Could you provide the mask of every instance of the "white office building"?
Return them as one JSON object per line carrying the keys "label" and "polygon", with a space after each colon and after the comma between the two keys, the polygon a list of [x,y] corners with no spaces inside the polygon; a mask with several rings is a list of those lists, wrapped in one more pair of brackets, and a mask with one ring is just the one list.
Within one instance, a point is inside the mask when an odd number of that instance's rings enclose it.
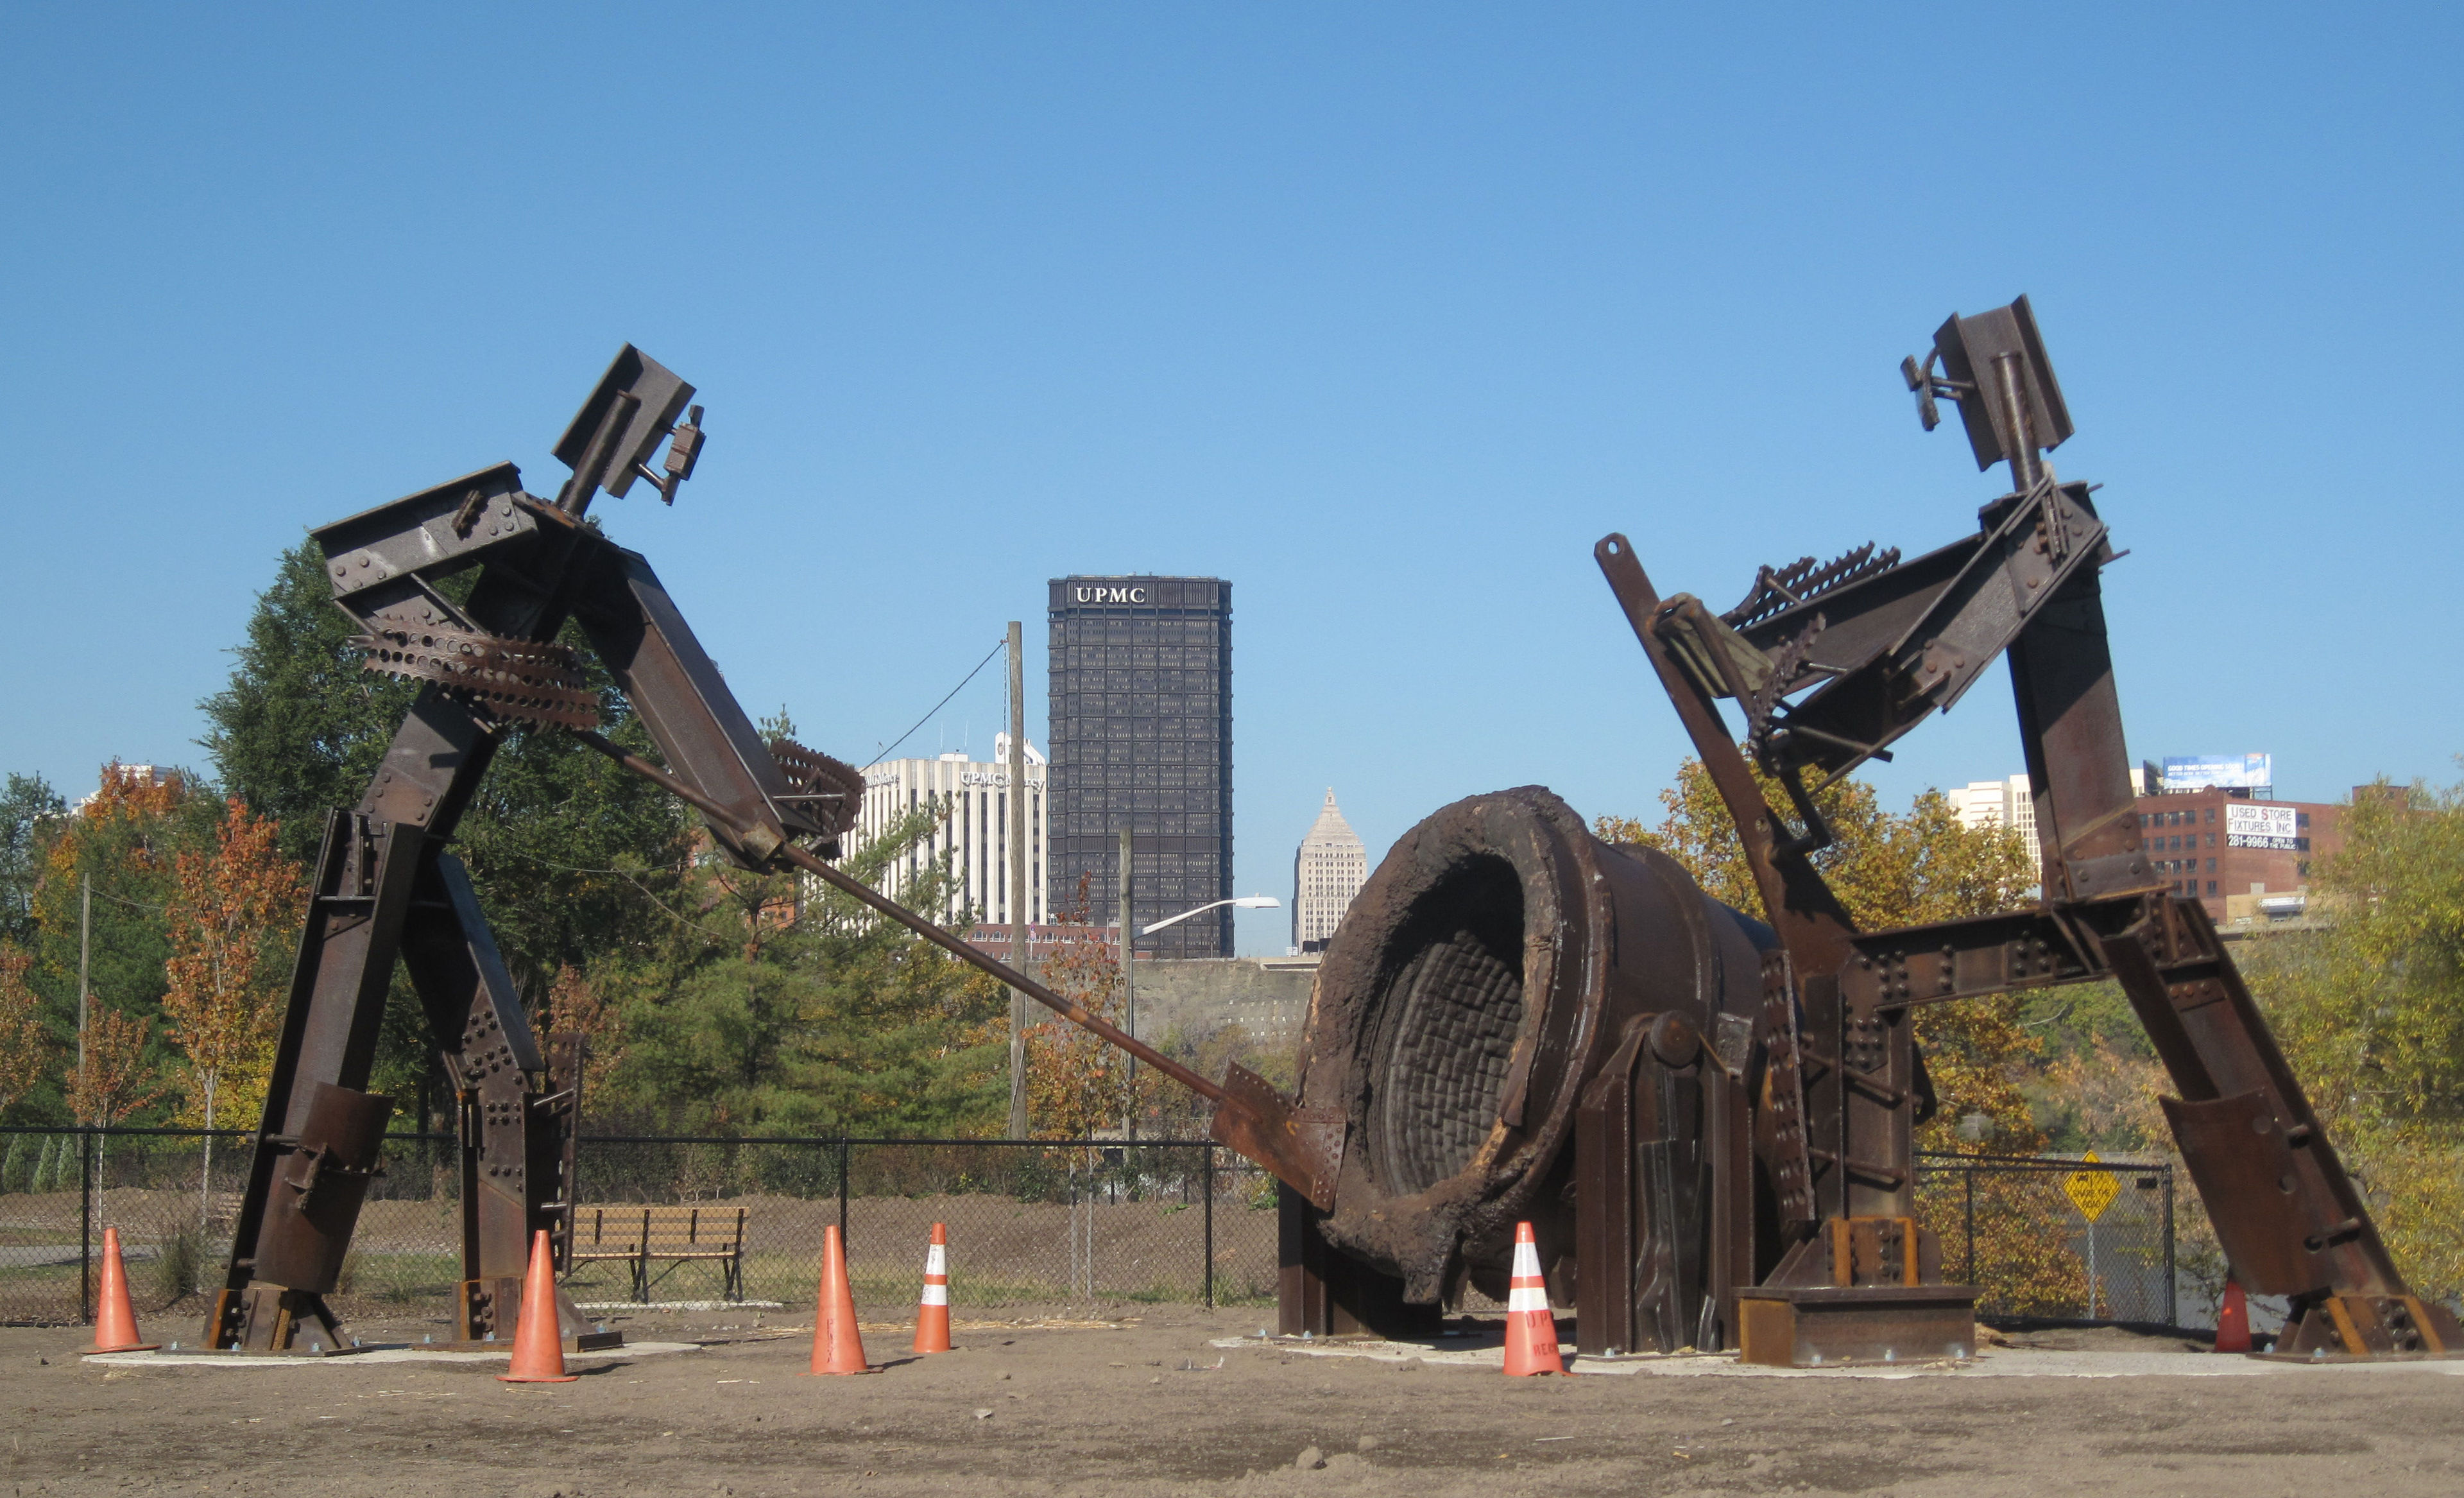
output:
{"label": "white office building", "polygon": [[1999,781],[1971,782],[1949,794],[1961,825],[1971,830],[1989,826],[2013,828],[2020,834],[2030,869],[2041,867],[2041,855],[2029,778],[2023,771]]}
{"label": "white office building", "polygon": [[1319,952],[1331,938],[1368,876],[1365,846],[1339,811],[1333,790],[1329,787],[1319,816],[1296,850],[1292,949],[1297,954]]}
{"label": "white office building", "polygon": [[[919,870],[946,853],[960,883],[953,897],[984,924],[1010,923],[1008,735],[997,734],[992,761],[975,761],[962,753],[882,761],[865,768],[866,793],[859,818],[844,842],[851,855],[901,817],[932,804],[945,805],[948,812],[937,829],[893,865],[884,892],[896,898]],[[1048,922],[1046,860],[1047,833],[1046,758],[1029,742],[1024,752],[1028,924]],[[928,913],[947,921],[960,914],[956,908]]]}

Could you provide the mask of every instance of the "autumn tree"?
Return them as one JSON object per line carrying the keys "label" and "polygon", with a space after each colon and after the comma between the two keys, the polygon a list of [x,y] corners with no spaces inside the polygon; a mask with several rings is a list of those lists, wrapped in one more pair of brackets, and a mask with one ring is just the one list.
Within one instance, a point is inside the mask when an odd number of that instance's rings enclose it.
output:
{"label": "autumn tree", "polygon": [[11,940],[0,936],[0,1116],[35,1088],[50,1068],[56,1047],[40,1015],[40,1002],[28,981],[33,956]]}
{"label": "autumn tree", "polygon": [[[209,1132],[216,1126],[217,1112],[245,1118],[262,1110],[281,1012],[283,938],[296,931],[301,918],[299,871],[277,850],[277,826],[231,797],[211,850],[182,850],[173,859],[174,892],[165,909],[170,949],[162,1005],[169,1037],[183,1052],[189,1074],[188,1112]],[[210,1190],[213,1137],[205,1138],[200,1183],[201,1196]]]}
{"label": "autumn tree", "polygon": [[626,1054],[624,1016],[601,984],[593,982],[581,969],[568,965],[560,968],[550,985],[540,1027],[543,1036],[578,1036],[584,1046],[579,1106],[586,1108],[601,1092],[605,1084]]}
{"label": "autumn tree", "polygon": [[[1938,790],[1921,792],[1905,815],[1888,812],[1869,784],[1843,779],[1814,798],[1835,839],[1811,859],[1861,929],[1885,929],[1986,914],[2022,904],[2037,877],[2015,832],[2003,827],[1967,828]],[[2042,1062],[2044,1043],[2025,1024],[2019,997],[1999,995],[1915,1008],[1915,1035],[1938,1101],[1935,1116],[1918,1135],[1920,1148],[1954,1154],[2035,1153],[2049,1143],[2031,1108],[2028,1086]],[[1991,1309],[2006,1313],[2067,1313],[2086,1300],[2085,1266],[2042,1227],[2041,1203],[2027,1199],[2025,1183],[1990,1178],[1978,1182],[1976,1279],[1989,1287]],[[1706,892],[1740,911],[1762,913],[1762,901],[1727,810],[1701,762],[1689,758],[1661,798],[1665,815],[1656,827],[1626,818],[1599,818],[1595,830],[1606,841],[1642,844],[1660,848],[1685,866]],[[1950,1224],[1921,1194],[1919,1213],[1939,1235]],[[1757,773],[1766,801],[1787,805],[1784,787]]]}
{"label": "autumn tree", "polygon": [[[2037,880],[2017,833],[2003,827],[1967,828],[1939,790],[1923,791],[1903,816],[1884,810],[1870,784],[1842,779],[1814,798],[1835,839],[1811,859],[1861,929],[1882,929],[1953,919],[2019,906]],[[2033,1116],[2021,1084],[2043,1047],[2022,1024],[2019,1002],[2008,995],[1917,1008],[1917,1032],[1940,1106],[1925,1135],[1926,1147],[1975,1152],[1984,1141],[1962,1136],[1956,1124],[1979,1112],[1991,1122],[1991,1147],[2003,1152],[2040,1150],[2046,1142]],[[1747,913],[1762,913],[1761,898],[1727,808],[1702,763],[1689,758],[1681,766],[1675,785],[1660,793],[1665,815],[1656,827],[1626,818],[1601,817],[1595,829],[1605,841],[1651,845],[1677,859],[1712,896]],[[1758,773],[1765,797],[1774,805],[1787,805],[1783,787]]]}
{"label": "autumn tree", "polygon": [[90,1013],[82,1046],[82,1060],[73,1069],[68,1101],[78,1122],[102,1127],[115,1127],[163,1095],[165,1090],[159,1066],[149,1053],[151,1022],[99,1004]]}
{"label": "autumn tree", "polygon": [[[1026,1033],[1027,1102],[1032,1135],[1048,1138],[1080,1138],[1121,1128],[1127,1120],[1147,1115],[1160,1080],[1151,1071],[1133,1076],[1126,1053],[1069,1022],[1055,1018],[1030,1025]],[[1120,1024],[1125,1010],[1118,945],[1089,922],[1089,877],[1082,874],[1074,900],[1056,914],[1057,936],[1039,963],[1038,978],[1055,993],[1106,1022]]]}

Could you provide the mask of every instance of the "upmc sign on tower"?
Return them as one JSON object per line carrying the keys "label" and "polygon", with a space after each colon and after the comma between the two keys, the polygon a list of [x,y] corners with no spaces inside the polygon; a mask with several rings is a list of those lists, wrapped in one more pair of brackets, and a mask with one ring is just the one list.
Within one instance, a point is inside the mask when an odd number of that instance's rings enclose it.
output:
{"label": "upmc sign on tower", "polygon": [[[1049,583],[1049,692],[1052,800],[1050,895],[1054,911],[1066,914],[1086,875],[1090,920],[1103,925],[1115,919],[1118,833],[1125,826],[1134,834],[1133,917],[1139,926],[1232,895],[1230,583],[1216,578],[1068,577]],[[1229,909],[1176,925],[1138,943],[1141,954],[1178,958],[1227,957],[1234,951]]]}

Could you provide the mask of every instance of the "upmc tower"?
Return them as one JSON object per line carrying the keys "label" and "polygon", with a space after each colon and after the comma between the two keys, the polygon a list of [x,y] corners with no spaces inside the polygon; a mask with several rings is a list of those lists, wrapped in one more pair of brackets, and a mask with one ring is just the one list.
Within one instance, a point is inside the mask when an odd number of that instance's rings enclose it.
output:
{"label": "upmc tower", "polygon": [[[1218,578],[1069,577],[1049,583],[1050,902],[1056,913],[1074,905],[1082,874],[1088,876],[1089,918],[1100,926],[1115,919],[1118,835],[1125,827],[1133,834],[1133,919],[1138,927],[1232,895],[1230,583]],[[1142,952],[1169,958],[1221,958],[1234,952],[1231,907],[1169,927],[1140,943]]]}

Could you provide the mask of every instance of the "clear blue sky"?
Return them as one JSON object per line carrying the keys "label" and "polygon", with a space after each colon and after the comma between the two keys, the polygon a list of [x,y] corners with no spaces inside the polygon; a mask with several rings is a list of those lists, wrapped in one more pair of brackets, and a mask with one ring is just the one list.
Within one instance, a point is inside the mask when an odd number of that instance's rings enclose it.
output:
{"label": "clear blue sky", "polygon": [[[2272,750],[2283,795],[2330,800],[2371,775],[2454,780],[2459,353],[2459,13],[2452,8],[1676,8],[1382,5],[419,7],[11,8],[0,164],[6,541],[0,545],[0,766],[82,788],[104,759],[201,762],[199,715],[276,553],[309,526],[505,457],[552,491],[548,447],[616,344],[629,338],[702,386],[711,445],[683,502],[602,501],[610,531],[649,554],[750,708],[788,705],[813,745],[861,759],[924,711],[1019,617],[1027,620],[1039,723],[1043,582],[1069,572],[1207,572],[1235,580],[1238,886],[1286,895],[1291,851],[1331,783],[1373,852],[1447,800],[1513,783],[1547,782],[1585,812],[1650,813],[1684,746],[1589,557],[1603,532],[1627,530],[1660,585],[1732,603],[1758,564],[1875,540],[1919,550],[1964,533],[1990,494],[1953,430],[1922,435],[1893,368],[1947,315],[2032,294],[2081,432],[2055,462],[2091,479],[2126,558],[2106,578],[2133,755]],[[2019,767],[2007,693],[1996,678],[1875,776],[1889,799]],[[1001,692],[990,670],[918,741],[986,752]],[[1282,913],[1244,916],[1244,948],[1280,946]]]}

